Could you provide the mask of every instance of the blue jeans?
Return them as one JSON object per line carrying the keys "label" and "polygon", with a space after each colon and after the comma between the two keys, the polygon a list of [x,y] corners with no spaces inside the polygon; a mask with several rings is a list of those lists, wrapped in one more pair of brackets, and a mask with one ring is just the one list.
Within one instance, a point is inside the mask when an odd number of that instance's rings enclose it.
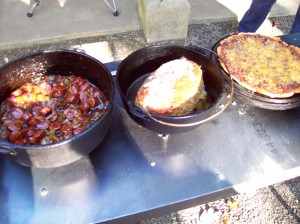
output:
{"label": "blue jeans", "polygon": [[294,22],[290,31],[290,33],[295,33],[300,32],[300,4],[299,6],[295,16]]}
{"label": "blue jeans", "polygon": [[[276,0],[253,0],[249,8],[239,23],[238,28],[238,32],[255,32],[259,28],[266,18],[272,7],[275,4]],[[300,7],[299,5],[290,33],[300,32]]]}

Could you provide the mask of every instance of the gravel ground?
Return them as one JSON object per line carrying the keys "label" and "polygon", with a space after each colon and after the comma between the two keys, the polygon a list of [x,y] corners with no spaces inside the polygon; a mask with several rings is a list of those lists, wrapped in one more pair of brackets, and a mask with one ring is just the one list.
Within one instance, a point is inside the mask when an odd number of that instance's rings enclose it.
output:
{"label": "gravel ground", "polygon": [[237,195],[209,203],[178,211],[168,215],[144,221],[140,224],[221,224],[238,224],[242,223],[253,224],[296,224],[300,223],[300,178],[295,178],[295,179],[276,184],[265,188],[259,189],[255,192],[247,193],[241,195]]}
{"label": "gravel ground", "polygon": [[[234,196],[172,213],[168,215],[143,221],[140,224],[197,224],[202,223],[206,224],[215,223],[222,223],[226,224],[233,223],[262,223],[266,224],[271,223],[284,223],[293,224],[300,223],[300,177],[290,180],[257,190],[257,191]],[[140,31],[126,33],[64,41],[48,44],[41,44],[35,43],[29,46],[25,46],[22,48],[4,50],[0,51],[0,66],[14,58],[32,51],[58,49],[70,49],[76,46],[82,46],[87,43],[103,42],[108,43],[111,53],[110,58],[97,58],[103,62],[123,59],[134,51],[145,46],[152,45],[146,43],[142,32]],[[154,44],[171,44],[188,45],[211,46],[219,39],[228,34],[236,31],[237,22],[225,22],[227,23],[205,24],[190,25],[189,30],[188,38],[183,40],[161,41]],[[288,34],[294,17],[281,17],[279,18],[272,18],[270,23],[266,26],[262,28],[263,33],[274,35]]]}

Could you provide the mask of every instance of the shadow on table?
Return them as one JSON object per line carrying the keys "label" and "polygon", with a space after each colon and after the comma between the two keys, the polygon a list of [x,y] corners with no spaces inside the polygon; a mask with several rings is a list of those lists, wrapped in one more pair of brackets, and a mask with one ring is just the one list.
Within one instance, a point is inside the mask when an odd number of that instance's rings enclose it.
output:
{"label": "shadow on table", "polygon": [[29,220],[34,211],[33,194],[33,182],[32,178],[31,169],[17,164],[13,162],[8,159],[1,156],[0,161],[1,166],[0,173],[0,223],[20,223],[24,220]]}

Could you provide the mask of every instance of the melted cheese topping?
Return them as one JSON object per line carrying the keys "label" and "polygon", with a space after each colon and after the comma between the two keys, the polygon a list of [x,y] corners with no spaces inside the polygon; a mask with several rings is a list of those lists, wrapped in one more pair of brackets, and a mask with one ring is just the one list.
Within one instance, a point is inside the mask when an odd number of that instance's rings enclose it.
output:
{"label": "melted cheese topping", "polygon": [[147,89],[147,94],[143,101],[143,107],[145,108],[150,107],[155,109],[176,107],[176,105],[180,105],[188,99],[192,98],[198,90],[200,84],[202,80],[202,72],[200,67],[195,71],[194,64],[184,58],[181,58],[165,63],[157,69],[154,73],[149,76],[143,86]]}
{"label": "melted cheese topping", "polygon": [[300,91],[300,68],[299,64],[300,60],[300,49],[293,46],[290,46],[278,39],[259,35],[248,34],[242,34],[233,36],[221,43],[222,57],[224,59],[230,74],[242,85],[250,89],[272,97],[277,97],[291,95],[293,95],[295,88],[296,92]]}

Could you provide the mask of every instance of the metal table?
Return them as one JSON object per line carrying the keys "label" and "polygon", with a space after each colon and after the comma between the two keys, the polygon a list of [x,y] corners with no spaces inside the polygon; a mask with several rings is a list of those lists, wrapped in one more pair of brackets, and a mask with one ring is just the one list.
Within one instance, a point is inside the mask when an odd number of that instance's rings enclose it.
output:
{"label": "metal table", "polygon": [[[116,93],[112,124],[111,129],[104,141],[88,156],[78,161],[66,166],[50,169],[31,169],[17,164],[4,157],[0,157],[0,223],[65,223],[130,223],[226,197],[300,176],[300,108],[283,111],[274,111],[252,107],[237,99],[229,107],[225,112],[211,122],[206,123],[187,133],[175,134],[165,138],[136,124],[126,113],[120,100],[118,93]],[[299,46],[300,42],[300,34],[282,37],[287,41]],[[112,63],[107,65],[111,71],[115,70],[118,63]]]}

